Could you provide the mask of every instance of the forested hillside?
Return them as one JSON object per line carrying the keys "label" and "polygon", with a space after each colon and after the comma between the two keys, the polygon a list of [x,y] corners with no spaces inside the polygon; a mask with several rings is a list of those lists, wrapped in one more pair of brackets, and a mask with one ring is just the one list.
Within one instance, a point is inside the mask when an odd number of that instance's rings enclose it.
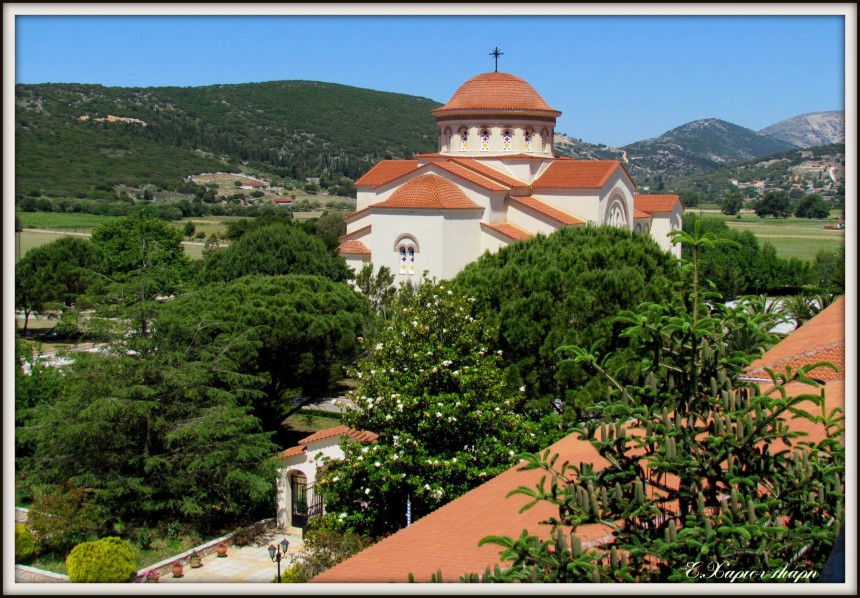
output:
{"label": "forested hillside", "polygon": [[[197,172],[236,171],[241,163],[271,175],[301,179],[309,176],[354,179],[381,158],[409,157],[416,152],[433,151],[436,146],[434,121],[429,111],[440,104],[425,98],[309,81],[277,81],[273,82],[194,87],[124,88],[77,84],[16,85],[16,189],[19,194],[83,197],[99,186],[111,188],[121,184],[137,187],[145,183],[173,187],[183,177]],[[107,120],[108,114],[125,120]]]}

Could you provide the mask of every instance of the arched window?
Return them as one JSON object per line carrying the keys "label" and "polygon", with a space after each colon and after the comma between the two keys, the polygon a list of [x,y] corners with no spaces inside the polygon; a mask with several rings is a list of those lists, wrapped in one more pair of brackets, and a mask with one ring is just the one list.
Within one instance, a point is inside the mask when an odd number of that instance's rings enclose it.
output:
{"label": "arched window", "polygon": [[395,242],[399,263],[399,267],[398,271],[400,275],[414,275],[416,270],[416,255],[419,250],[418,243],[409,234],[404,234],[399,236]]}
{"label": "arched window", "polygon": [[542,144],[541,151],[546,152],[548,147],[551,142],[549,132],[545,127],[541,132],[541,140]]}
{"label": "arched window", "polygon": [[511,144],[512,138],[512,134],[510,129],[505,129],[502,136],[503,142],[503,151],[511,151],[512,143]]}
{"label": "arched window", "polygon": [[453,148],[451,146],[452,136],[452,132],[450,127],[446,127],[443,136],[444,151],[449,151]]}
{"label": "arched window", "polygon": [[524,151],[531,151],[531,147],[533,131],[531,129],[527,129],[524,134]]}
{"label": "arched window", "polygon": [[460,147],[462,151],[468,150],[468,129],[464,127],[459,130],[460,142]]}
{"label": "arched window", "polygon": [[488,129],[482,129],[480,134],[481,148],[482,151],[486,151],[489,150],[490,133]]}
{"label": "arched window", "polygon": [[609,225],[623,228],[627,228],[627,220],[625,210],[622,201],[617,198],[612,201],[608,210],[605,223]]}

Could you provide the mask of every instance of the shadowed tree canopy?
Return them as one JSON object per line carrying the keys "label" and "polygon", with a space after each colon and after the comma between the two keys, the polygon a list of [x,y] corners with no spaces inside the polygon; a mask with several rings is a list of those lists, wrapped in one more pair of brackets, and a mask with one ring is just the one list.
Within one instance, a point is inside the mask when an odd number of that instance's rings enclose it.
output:
{"label": "shadowed tree canopy", "polygon": [[92,269],[98,260],[97,251],[89,241],[73,237],[63,237],[52,242],[28,251],[15,265],[15,288],[16,308],[24,311],[25,317],[24,328],[25,334],[30,313],[42,310],[52,303],[68,307],[74,304],[77,297],[85,292],[92,279]]}
{"label": "shadowed tree canopy", "polygon": [[233,280],[249,274],[260,274],[269,275],[304,274],[324,276],[334,281],[344,281],[350,279],[350,271],[343,259],[336,255],[322,240],[307,233],[297,227],[284,224],[274,224],[249,230],[234,243],[225,249],[213,253],[204,264],[200,277],[202,283]]}
{"label": "shadowed tree canopy", "polygon": [[649,236],[609,227],[563,228],[547,237],[541,236],[506,247],[495,254],[487,254],[467,267],[453,280],[456,285],[477,298],[478,305],[486,311],[488,321],[499,328],[497,344],[503,350],[509,382],[516,386],[524,385],[534,407],[545,413],[552,404],[577,419],[606,388],[579,366],[558,363],[556,348],[567,343],[577,342],[590,345],[599,341],[620,352],[619,364],[633,364],[633,357],[623,357],[626,341],[619,336],[620,328],[610,320],[624,309],[634,309],[643,301],[664,299],[673,295],[673,283],[682,276],[677,260],[662,250]]}
{"label": "shadowed tree canopy", "polygon": [[254,400],[254,410],[267,430],[276,430],[290,406],[290,400],[299,394],[320,395],[343,376],[342,368],[354,358],[357,352],[356,338],[363,334],[371,313],[368,301],[344,283],[337,283],[321,276],[296,275],[280,276],[251,275],[234,281],[213,283],[167,303],[162,307],[158,321],[159,333],[176,345],[197,338],[217,337],[224,334],[223,327],[231,331],[238,330],[258,340],[261,344],[237,356],[243,372],[262,374],[264,395]]}

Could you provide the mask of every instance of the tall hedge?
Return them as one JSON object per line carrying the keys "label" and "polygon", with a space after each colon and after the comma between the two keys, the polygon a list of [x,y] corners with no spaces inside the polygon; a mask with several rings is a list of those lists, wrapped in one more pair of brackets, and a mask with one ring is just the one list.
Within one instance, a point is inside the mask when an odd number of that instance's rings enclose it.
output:
{"label": "tall hedge", "polygon": [[128,582],[136,572],[136,560],[130,544],[117,537],[107,537],[96,541],[82,543],[74,547],[66,560],[67,570],[71,582],[78,583],[121,583]]}

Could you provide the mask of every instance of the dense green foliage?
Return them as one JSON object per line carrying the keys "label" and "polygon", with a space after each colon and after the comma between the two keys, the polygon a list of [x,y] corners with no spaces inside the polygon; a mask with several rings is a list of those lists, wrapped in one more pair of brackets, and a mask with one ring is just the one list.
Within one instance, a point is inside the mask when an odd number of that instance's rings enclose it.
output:
{"label": "dense green foliage", "polygon": [[257,227],[241,236],[238,240],[225,249],[214,252],[206,261],[200,274],[200,279],[204,284],[219,281],[229,281],[251,274],[273,275],[303,274],[324,276],[334,281],[344,281],[351,277],[351,273],[343,260],[319,238],[306,233],[298,226],[275,224],[269,226]]}
{"label": "dense green foliage", "polygon": [[370,540],[350,532],[340,531],[326,527],[310,528],[304,537],[300,555],[296,559],[294,566],[282,574],[282,581],[296,583],[306,582],[362,550],[370,544]]}
{"label": "dense green foliage", "polygon": [[[103,185],[112,198],[116,184],[138,187],[148,184],[173,189],[190,173],[235,172],[241,162],[280,176],[301,180],[309,176],[321,177],[321,185],[343,185],[342,177],[354,179],[380,159],[388,157],[406,158],[436,149],[435,125],[430,110],[440,104],[424,98],[310,81],[276,81],[272,82],[194,87],[124,88],[77,84],[16,85],[16,188],[22,196],[38,193],[51,196],[96,196]],[[109,114],[141,120],[146,123],[96,121]]]}
{"label": "dense green foliage", "polygon": [[[67,481],[57,480],[57,484],[39,487],[29,509],[28,518],[29,524],[39,538],[40,548],[46,551],[66,555],[72,547],[82,542],[97,538],[104,526],[105,514],[94,501],[87,490]],[[24,472],[29,474],[26,460],[22,460],[25,465]]]}
{"label": "dense green foliage", "polygon": [[26,563],[31,559],[35,551],[35,542],[33,534],[28,526],[23,523],[15,523],[15,563]]}
{"label": "dense green foliage", "polygon": [[254,342],[245,328],[229,330],[229,324],[208,323],[209,328],[218,328],[225,333],[173,338],[161,332],[157,318],[148,336],[115,343],[111,351],[96,353],[76,352],[74,361],[63,369],[61,388],[56,396],[43,398],[27,414],[15,438],[30,449],[31,455],[20,460],[20,469],[31,495],[56,494],[56,486],[69,482],[87,490],[86,502],[95,508],[96,531],[120,522],[147,523],[157,518],[170,517],[192,521],[201,529],[256,512],[269,501],[275,472],[268,458],[276,450],[248,405],[261,394],[258,378],[241,372],[236,365],[240,356],[253,349]]}
{"label": "dense green foliage", "polygon": [[26,334],[29,316],[33,312],[40,312],[49,307],[68,307],[73,305],[78,296],[86,291],[93,278],[93,269],[100,259],[97,248],[85,239],[73,237],[63,237],[27,252],[15,265],[15,301],[16,309],[23,310],[25,317],[23,330]]}
{"label": "dense green foliage", "polygon": [[377,441],[368,445],[346,439],[342,444],[346,456],[340,461],[330,461],[316,484],[325,491],[327,511],[336,523],[351,531],[374,538],[406,526],[408,511],[414,521],[510,467],[515,451],[545,446],[553,440],[553,417],[537,424],[521,416],[524,391],[505,384],[499,355],[489,350],[491,335],[480,318],[474,301],[446,284],[425,280],[414,293],[404,293],[391,321],[372,342],[357,367],[358,388],[350,395],[359,409],[344,414],[343,423],[357,430],[370,430],[380,435]]}
{"label": "dense green foliage", "polygon": [[830,217],[830,209],[831,205],[818,194],[810,194],[802,198],[797,205],[794,211],[794,216],[800,218],[807,218],[824,219]]}
{"label": "dense green foliage", "polygon": [[755,214],[762,218],[769,216],[780,218],[788,218],[792,212],[790,199],[785,191],[770,191],[763,196],[755,205]]}
{"label": "dense green foliage", "polygon": [[[573,420],[579,420],[587,411],[595,397],[604,395],[605,387],[579,366],[559,365],[555,349],[562,344],[604,342],[607,349],[621,349],[628,343],[620,335],[620,327],[611,321],[620,310],[633,308],[644,300],[670,299],[674,293],[673,284],[682,277],[677,263],[648,236],[610,227],[563,228],[547,237],[541,236],[503,248],[495,254],[487,254],[465,268],[454,280],[455,284],[477,298],[476,304],[499,331],[494,344],[503,351],[507,379],[513,386],[526,386],[526,395],[539,412],[548,413],[553,402]],[[634,356],[618,358],[617,367],[629,367]]]}
{"label": "dense green foliage", "polygon": [[[502,546],[501,558],[510,565],[487,574],[486,581],[557,582],[660,582],[727,581],[728,571],[770,573],[783,569],[808,574],[821,570],[843,521],[845,460],[844,419],[840,409],[824,410],[824,391],[804,373],[819,364],[773,376],[773,384],[767,392],[738,380],[739,365],[726,350],[725,331],[735,329],[736,313],[695,285],[686,301],[644,304],[638,313],[625,314],[631,325],[626,331],[640,345],[646,366],[636,384],[623,384],[601,368],[602,357],[576,345],[561,348],[571,359],[589,364],[608,378],[613,390],[603,406],[602,420],[574,428],[578,437],[589,442],[609,464],[598,471],[589,463],[562,463],[548,451],[524,455],[524,469],[538,469],[546,474],[535,487],[519,487],[510,492],[531,498],[525,509],[544,502],[554,505],[559,515],[550,517],[551,539],[545,542],[525,531],[520,538],[490,536],[481,541]],[[577,530],[583,524],[613,522],[610,540],[600,540],[584,551]],[[684,232],[679,239],[697,250],[718,240],[697,230],[692,237]],[[824,440],[810,443],[790,422],[820,427]],[[808,384],[809,394],[787,393],[784,384],[794,378]],[[723,575],[711,574],[721,567]]]}
{"label": "dense green foliage", "polygon": [[[699,256],[701,277],[715,285],[716,289],[727,301],[748,294],[781,294],[795,291],[812,282],[814,276],[812,265],[798,258],[784,259],[778,257],[773,246],[767,242],[760,247],[757,237],[751,232],[732,229],[722,220],[711,218],[700,218],[692,213],[684,215],[683,230],[690,232],[698,222],[702,232],[732,242],[716,248],[708,247],[702,248]],[[683,258],[690,259],[692,249],[684,245]]]}
{"label": "dense green foliage", "polygon": [[159,332],[164,339],[175,345],[204,341],[213,342],[239,334],[255,339],[255,344],[236,354],[236,365],[243,373],[260,375],[262,393],[241,402],[251,406],[266,430],[281,430],[280,424],[297,395],[318,396],[328,390],[332,383],[343,378],[343,368],[355,357],[357,350],[356,338],[362,335],[370,314],[368,303],[345,283],[336,283],[324,277],[303,275],[273,276],[254,275],[224,283],[214,283],[164,304],[159,319]]}
{"label": "dense green foliage", "polygon": [[131,546],[126,542],[117,537],[111,536],[99,540],[80,544],[73,549],[66,560],[70,581],[74,583],[121,583],[128,582],[136,572],[136,561]]}

